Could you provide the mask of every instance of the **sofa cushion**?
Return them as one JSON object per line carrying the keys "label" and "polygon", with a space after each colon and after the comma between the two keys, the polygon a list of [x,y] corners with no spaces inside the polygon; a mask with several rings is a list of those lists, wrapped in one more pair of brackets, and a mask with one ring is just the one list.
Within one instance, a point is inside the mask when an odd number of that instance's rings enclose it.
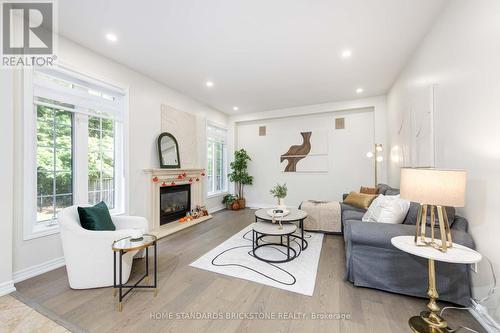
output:
{"label": "sofa cushion", "polygon": [[376,195],[365,194],[354,192],[350,192],[349,194],[344,201],[344,203],[358,208],[364,209],[368,209],[368,208],[373,200],[378,196]]}
{"label": "sofa cushion", "polygon": [[[409,210],[403,223],[406,224],[412,225],[416,225],[417,218],[418,214],[418,211],[420,207],[420,204],[411,201]],[[455,220],[455,208],[453,207],[446,207],[446,212],[447,214],[450,227],[452,226]],[[427,214],[427,225],[430,226],[430,211],[428,211]],[[436,223],[435,228],[436,227],[440,227],[438,223]],[[436,218],[436,222],[437,222],[437,216]]]}
{"label": "sofa cushion", "polygon": [[77,208],[80,220],[80,223],[82,227],[88,230],[101,231],[112,231],[116,230],[116,228],[112,221],[107,205],[102,201],[101,202],[92,207],[79,207]]}
{"label": "sofa cushion", "polygon": [[342,212],[342,219],[345,220],[357,220],[361,221],[363,216],[365,213],[364,211],[356,210],[347,210]]}
{"label": "sofa cushion", "polygon": [[385,191],[386,193],[387,189],[390,189],[391,187],[389,185],[385,184],[378,184],[377,186],[379,195],[380,194],[384,194],[385,196]]}
{"label": "sofa cushion", "polygon": [[366,187],[362,186],[360,189],[360,193],[367,194],[378,194],[378,188]]}
{"label": "sofa cushion", "polygon": [[400,190],[396,188],[394,188],[386,184],[379,184],[377,188],[378,188],[378,192],[379,194],[390,195],[398,195],[400,194]]}

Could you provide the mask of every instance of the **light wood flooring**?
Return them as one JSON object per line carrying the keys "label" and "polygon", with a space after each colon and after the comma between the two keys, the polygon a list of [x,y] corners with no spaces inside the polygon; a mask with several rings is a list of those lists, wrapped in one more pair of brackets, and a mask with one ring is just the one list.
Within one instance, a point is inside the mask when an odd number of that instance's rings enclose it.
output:
{"label": "light wood flooring", "polygon": [[[247,209],[242,211],[220,211],[212,219],[162,239],[158,243],[159,286],[157,298],[151,291],[134,291],[125,298],[123,312],[117,312],[116,299],[112,295],[112,288],[105,288],[89,290],[73,290],[69,288],[65,267],[55,270],[22,282],[16,285],[18,298],[38,311],[72,331],[105,332],[240,332],[348,332],[352,333],[385,332],[401,333],[410,331],[407,322],[409,317],[417,314],[425,308],[426,300],[354,286],[343,279],[345,270],[344,245],[342,237],[337,235],[325,235],[323,243],[314,295],[310,297],[255,283],[190,267],[190,263],[252,222],[254,211]],[[313,313],[342,313],[351,315],[349,320],[252,320],[248,319],[222,320],[181,320],[162,318],[170,313],[189,313],[212,313],[219,312],[248,313],[286,313],[301,312],[309,316]],[[454,328],[458,324],[470,327],[480,332],[485,332],[467,311],[449,310],[444,314]],[[139,259],[135,263],[131,280],[142,274],[143,263]],[[151,319],[156,314],[161,319]]]}

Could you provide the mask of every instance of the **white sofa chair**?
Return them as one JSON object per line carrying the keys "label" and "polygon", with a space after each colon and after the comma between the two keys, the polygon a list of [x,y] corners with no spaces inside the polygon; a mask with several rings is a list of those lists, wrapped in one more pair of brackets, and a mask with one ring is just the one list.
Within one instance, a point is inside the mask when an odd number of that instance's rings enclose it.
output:
{"label": "white sofa chair", "polygon": [[[84,289],[113,286],[113,252],[111,248],[113,241],[129,236],[131,233],[132,229],[138,229],[145,233],[148,231],[148,223],[146,219],[142,217],[132,216],[112,216],[112,221],[116,227],[116,231],[94,231],[85,229],[81,226],[77,209],[78,206],[73,206],[63,209],[59,214],[59,221],[60,233],[70,287],[73,289]],[[123,283],[127,282],[131,271],[133,258],[137,253],[137,251],[132,251],[123,255],[122,278]],[[119,272],[117,268],[117,282]]]}

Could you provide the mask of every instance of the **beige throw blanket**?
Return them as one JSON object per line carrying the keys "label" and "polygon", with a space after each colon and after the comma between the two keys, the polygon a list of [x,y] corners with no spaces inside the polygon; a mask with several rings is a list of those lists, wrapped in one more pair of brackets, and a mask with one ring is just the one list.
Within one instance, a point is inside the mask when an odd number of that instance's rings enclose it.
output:
{"label": "beige throw blanket", "polygon": [[341,208],[339,202],[328,202],[308,200],[303,202],[300,208],[308,213],[308,217],[304,221],[304,229],[312,231],[337,232],[341,233]]}

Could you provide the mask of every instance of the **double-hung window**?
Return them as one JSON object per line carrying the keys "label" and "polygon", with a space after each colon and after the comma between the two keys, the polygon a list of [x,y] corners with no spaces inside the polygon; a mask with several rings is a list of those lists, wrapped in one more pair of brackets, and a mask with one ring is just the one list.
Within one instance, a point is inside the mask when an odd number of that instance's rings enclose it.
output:
{"label": "double-hung window", "polygon": [[209,122],[207,125],[207,191],[209,196],[227,192],[227,131],[226,129]]}
{"label": "double-hung window", "polygon": [[[78,204],[93,204],[104,201],[112,212],[118,213],[124,210],[124,199],[123,122],[125,92],[119,88],[65,69],[57,68],[37,68],[25,74],[25,117],[24,121],[25,145],[25,169],[33,168],[32,179],[26,179],[25,211],[33,211],[26,214],[25,221],[32,221],[30,230],[30,223],[25,223],[25,238],[44,233],[44,228],[57,227],[57,215],[63,208]],[[36,190],[29,187],[36,183]]]}

